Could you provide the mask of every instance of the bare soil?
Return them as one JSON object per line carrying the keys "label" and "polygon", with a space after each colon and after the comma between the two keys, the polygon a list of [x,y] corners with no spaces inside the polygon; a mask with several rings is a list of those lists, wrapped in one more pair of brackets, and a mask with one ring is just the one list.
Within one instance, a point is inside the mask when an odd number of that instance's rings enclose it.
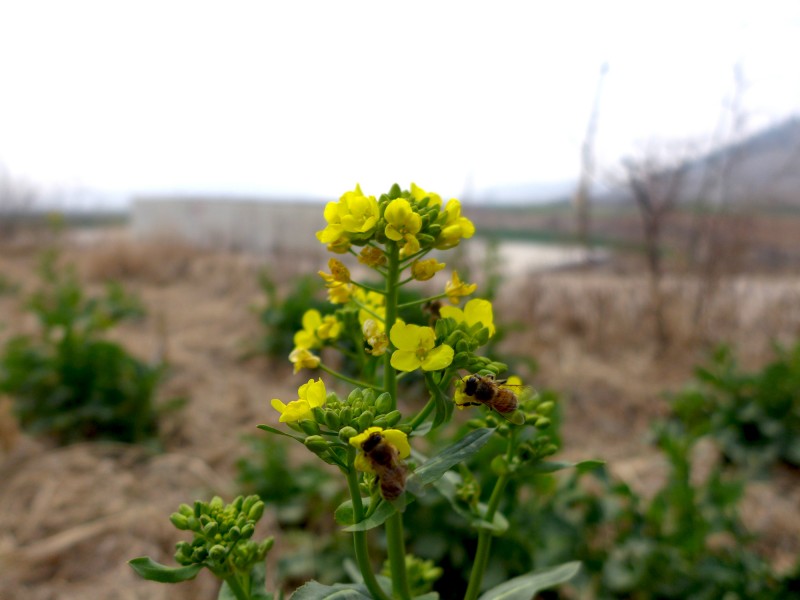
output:
{"label": "bare soil", "polygon": [[[264,302],[257,275],[265,265],[280,282],[288,283],[293,275],[322,267],[302,257],[253,255],[194,249],[169,240],[131,241],[123,229],[92,234],[1,247],[0,273],[19,289],[0,295],[0,343],[21,332],[35,332],[37,324],[24,310],[24,297],[39,285],[35,269],[41,247],[57,243],[64,263],[74,264],[90,289],[99,289],[107,278],[117,279],[142,298],[149,311],[145,321],[121,326],[114,335],[141,358],[167,357],[172,369],[160,397],[184,396],[189,400],[182,410],[165,416],[161,425],[162,454],[115,444],[79,444],[61,449],[17,431],[6,398],[0,404],[0,598],[35,600],[68,599],[215,599],[217,583],[205,573],[189,584],[167,586],[139,580],[124,562],[144,554],[171,565],[175,542],[184,538],[167,520],[180,503],[217,494],[229,499],[236,494],[235,462],[243,453],[242,436],[256,433],[255,424],[277,422],[269,399],[291,397],[308,374],[293,375],[289,364],[247,355],[261,331],[254,307]],[[538,273],[507,281],[496,304],[496,321],[514,324],[503,343],[503,351],[535,357],[540,365],[533,382],[563,392],[565,457],[606,459],[615,473],[644,493],[655,488],[663,476],[664,466],[647,439],[650,421],[666,412],[665,392],[680,388],[691,377],[691,369],[717,341],[727,340],[739,349],[744,364],[754,367],[769,360],[771,340],[792,341],[800,335],[800,278],[791,276],[748,276],[723,281],[698,319],[693,308],[703,285],[682,278],[668,281],[671,345],[659,350],[654,345],[646,281],[640,276],[605,270]],[[780,568],[791,566],[800,551],[800,477],[787,469],[749,487],[743,510],[748,524],[759,537],[758,545]],[[272,554],[282,552],[280,536]],[[269,513],[263,530],[271,531]]]}

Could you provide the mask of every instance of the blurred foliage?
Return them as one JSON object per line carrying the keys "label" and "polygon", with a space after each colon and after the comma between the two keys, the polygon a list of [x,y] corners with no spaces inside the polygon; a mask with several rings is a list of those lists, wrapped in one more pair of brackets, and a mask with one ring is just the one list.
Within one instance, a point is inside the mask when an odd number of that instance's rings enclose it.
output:
{"label": "blurred foliage", "polygon": [[143,442],[155,438],[157,427],[153,398],[165,369],[164,364],[150,365],[133,357],[120,345],[103,338],[104,334],[121,321],[143,316],[140,302],[116,284],[109,284],[104,296],[86,297],[73,269],[58,270],[55,253],[47,253],[39,270],[44,285],[28,299],[28,308],[38,319],[41,329],[40,335],[20,335],[9,340],[0,359],[0,390],[13,398],[15,412],[23,428],[33,434],[48,434],[61,444],[84,440],[105,439],[126,442]]}
{"label": "blurred foliage", "polygon": [[724,346],[717,349],[709,366],[696,369],[696,384],[672,398],[672,409],[675,417],[698,435],[709,433],[717,441],[726,459],[753,474],[779,461],[800,467],[800,359],[800,341],[791,349],[775,348],[776,359],[759,371],[752,373],[741,370],[730,348]]}
{"label": "blurred foliage", "polygon": [[275,511],[276,520],[281,529],[281,554],[278,565],[278,577],[286,589],[293,589],[312,578],[324,584],[332,584],[345,578],[345,564],[352,556],[352,541],[349,536],[324,530],[331,528],[330,516],[347,494],[336,473],[304,455],[302,466],[293,465],[288,455],[286,444],[271,436],[250,436],[245,439],[250,451],[237,461],[238,482],[243,493],[258,494],[270,509]]}
{"label": "blurred foliage", "polygon": [[279,292],[278,285],[267,270],[262,270],[259,276],[259,285],[267,298],[264,305],[256,308],[261,323],[264,329],[264,334],[258,346],[257,350],[275,358],[285,359],[294,347],[294,333],[302,328],[302,316],[308,309],[324,310],[329,304],[322,298],[324,288],[322,280],[316,275],[305,275],[294,279],[288,292],[282,296]]}

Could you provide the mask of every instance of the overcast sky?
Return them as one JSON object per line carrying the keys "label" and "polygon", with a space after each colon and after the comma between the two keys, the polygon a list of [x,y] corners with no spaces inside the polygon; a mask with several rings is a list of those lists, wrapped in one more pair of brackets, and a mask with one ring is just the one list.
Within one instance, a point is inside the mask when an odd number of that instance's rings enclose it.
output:
{"label": "overcast sky", "polygon": [[336,197],[359,180],[368,193],[380,194],[396,181],[406,186],[412,181],[451,197],[508,184],[569,180],[579,173],[580,151],[603,62],[610,64],[601,98],[595,153],[602,172],[646,139],[679,137],[710,138],[734,89],[733,66],[740,63],[748,86],[742,99],[751,129],[776,122],[800,110],[800,2],[680,2],[513,2],[495,1],[355,2],[313,1],[270,2],[70,1],[0,0],[0,160],[13,173],[53,186],[132,192],[195,192]]}

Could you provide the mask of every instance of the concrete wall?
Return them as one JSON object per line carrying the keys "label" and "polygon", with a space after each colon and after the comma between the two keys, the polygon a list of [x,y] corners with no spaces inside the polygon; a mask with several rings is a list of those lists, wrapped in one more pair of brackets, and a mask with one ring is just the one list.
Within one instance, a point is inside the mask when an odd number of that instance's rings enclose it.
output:
{"label": "concrete wall", "polygon": [[324,228],[323,204],[298,202],[159,198],[142,198],[134,201],[132,208],[132,230],[136,237],[169,237],[176,236],[188,242],[204,246],[237,250],[246,250],[258,253],[297,252],[304,254],[325,254],[325,246],[316,239],[315,232]]}

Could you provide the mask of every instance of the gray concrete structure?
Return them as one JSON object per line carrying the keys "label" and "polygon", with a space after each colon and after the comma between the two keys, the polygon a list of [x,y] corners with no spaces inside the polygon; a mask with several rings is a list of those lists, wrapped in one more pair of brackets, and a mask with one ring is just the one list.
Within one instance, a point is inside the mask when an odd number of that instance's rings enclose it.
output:
{"label": "gray concrete structure", "polygon": [[311,254],[326,254],[325,246],[316,239],[315,232],[324,228],[323,203],[197,198],[154,198],[134,199],[131,213],[132,231],[136,237],[177,237],[190,243],[208,247],[247,251],[263,254],[294,252],[307,256]]}

